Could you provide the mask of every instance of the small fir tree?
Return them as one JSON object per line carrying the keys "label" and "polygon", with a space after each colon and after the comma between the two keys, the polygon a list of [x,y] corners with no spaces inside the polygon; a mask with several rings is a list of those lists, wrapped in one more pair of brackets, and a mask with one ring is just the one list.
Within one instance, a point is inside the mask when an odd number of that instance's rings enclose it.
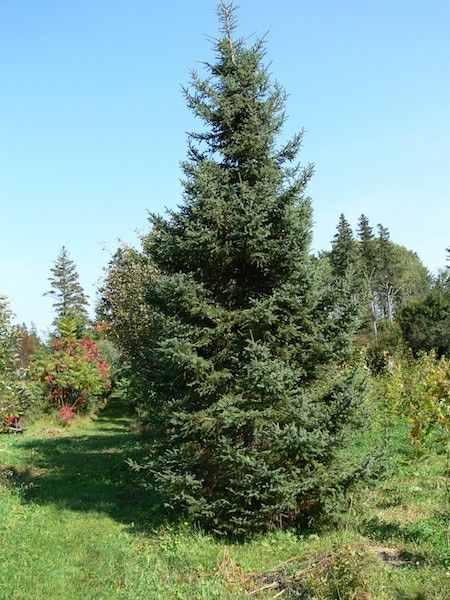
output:
{"label": "small fir tree", "polygon": [[[295,520],[305,521],[329,507],[367,467],[343,465],[339,452],[360,420],[364,384],[360,371],[348,368],[349,343],[356,328],[356,307],[332,287],[325,264],[310,257],[311,205],[304,192],[313,168],[299,168],[296,162],[302,135],[297,135],[280,148],[275,143],[284,123],[285,92],[272,81],[264,63],[264,43],[258,40],[250,47],[234,36],[236,24],[232,7],[223,3],[218,7],[223,36],[215,42],[216,61],[206,64],[206,80],[194,72],[191,89],[186,91],[187,104],[204,123],[204,129],[189,136],[188,160],[184,163],[184,205],[167,219],[152,216],[153,229],[144,241],[144,253],[156,270],[145,296],[152,314],[151,331],[146,333],[146,374],[151,373],[144,403],[138,408],[145,421],[152,447],[144,467],[169,505],[185,509],[193,519],[216,532],[238,534],[264,529]],[[134,365],[139,378],[142,360]]]}
{"label": "small fir tree", "polygon": [[75,263],[71,260],[67,249],[63,246],[57,259],[51,270],[52,275],[48,279],[50,283],[51,289],[43,295],[52,296],[55,300],[53,306],[56,312],[55,325],[57,326],[61,319],[71,319],[76,321],[80,329],[87,323],[88,319],[87,306],[88,308],[88,299],[83,290],[79,282],[79,277]]}

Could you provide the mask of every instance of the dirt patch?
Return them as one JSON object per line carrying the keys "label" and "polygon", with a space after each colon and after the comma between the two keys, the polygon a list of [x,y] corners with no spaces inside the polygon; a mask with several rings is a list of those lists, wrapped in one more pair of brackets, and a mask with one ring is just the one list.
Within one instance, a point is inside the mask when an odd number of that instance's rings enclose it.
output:
{"label": "dirt patch", "polygon": [[370,549],[377,554],[384,563],[394,568],[399,568],[413,565],[417,565],[424,561],[424,557],[401,549],[381,546],[371,546]]}
{"label": "dirt patch", "polygon": [[32,472],[28,469],[21,469],[11,465],[0,465],[0,483],[3,483],[5,485],[10,483],[23,484],[29,484],[32,480]]}

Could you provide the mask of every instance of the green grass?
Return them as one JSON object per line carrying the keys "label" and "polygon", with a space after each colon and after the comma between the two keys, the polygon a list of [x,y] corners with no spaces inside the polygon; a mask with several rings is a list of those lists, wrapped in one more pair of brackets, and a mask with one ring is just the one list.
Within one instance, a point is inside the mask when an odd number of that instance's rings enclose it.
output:
{"label": "green grass", "polygon": [[[375,488],[354,498],[350,510],[339,526],[320,532],[295,535],[291,532],[272,533],[245,543],[228,545],[182,523],[165,524],[154,498],[139,489],[135,476],[125,463],[126,458],[139,459],[142,453],[137,434],[129,431],[129,421],[112,406],[95,420],[79,419],[71,428],[64,428],[48,419],[34,424],[24,435],[0,435],[0,467],[14,467],[14,473],[0,475],[0,600],[172,600],[256,598],[273,598],[278,591],[274,589],[251,596],[247,592],[258,587],[247,574],[269,571],[293,557],[307,558],[356,542],[366,545],[394,548],[409,558],[404,567],[396,568],[381,564],[368,579],[374,600],[443,600],[447,598],[447,570],[445,458],[431,453],[420,460],[409,457],[404,431],[398,426],[389,445],[393,461],[390,476]],[[370,449],[375,441],[374,434],[358,441],[354,453]],[[285,592],[280,598],[291,597]]]}

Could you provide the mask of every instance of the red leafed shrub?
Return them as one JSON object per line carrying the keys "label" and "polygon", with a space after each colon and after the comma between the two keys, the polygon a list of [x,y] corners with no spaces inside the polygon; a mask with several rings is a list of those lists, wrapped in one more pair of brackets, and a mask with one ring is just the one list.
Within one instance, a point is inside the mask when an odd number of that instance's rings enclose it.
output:
{"label": "red leafed shrub", "polygon": [[61,420],[68,424],[70,424],[73,420],[75,415],[75,411],[73,407],[69,405],[62,405],[58,410],[58,414]]}
{"label": "red leafed shrub", "polygon": [[60,418],[67,423],[71,422],[76,412],[89,408],[104,396],[110,388],[110,368],[101,355],[95,342],[87,338],[79,340],[76,336],[76,326],[70,319],[63,319],[59,327],[59,337],[51,341],[50,348],[40,353],[34,361],[31,367],[31,374],[47,403],[51,406],[57,407]]}

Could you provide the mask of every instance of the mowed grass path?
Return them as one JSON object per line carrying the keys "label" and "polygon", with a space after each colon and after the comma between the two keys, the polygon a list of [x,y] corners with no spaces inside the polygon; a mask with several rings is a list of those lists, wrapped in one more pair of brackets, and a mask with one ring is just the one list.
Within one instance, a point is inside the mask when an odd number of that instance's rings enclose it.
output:
{"label": "mowed grass path", "polygon": [[[436,458],[399,471],[397,475],[365,495],[341,529],[317,535],[311,533],[299,536],[286,532],[265,535],[247,543],[228,545],[182,523],[170,525],[163,522],[160,509],[150,494],[140,490],[135,476],[126,463],[127,458],[139,459],[142,454],[138,435],[129,430],[129,420],[120,413],[120,406],[112,404],[94,421],[79,419],[71,428],[62,428],[52,421],[37,422],[24,435],[0,435],[0,468],[9,472],[0,473],[0,600],[187,600],[220,598],[226,600],[248,597],[248,585],[243,585],[242,573],[268,570],[294,556],[306,556],[327,551],[343,543],[363,540],[375,544],[385,544],[417,553],[421,561],[402,570],[385,567],[373,582],[375,599],[393,599],[436,600],[446,597],[445,562],[445,540],[443,459]],[[273,598],[274,591],[252,597]]]}
{"label": "mowed grass path", "polygon": [[175,526],[161,523],[161,514],[149,493],[140,489],[135,475],[126,462],[127,458],[138,459],[142,454],[138,435],[129,430],[129,419],[120,414],[120,405],[112,405],[97,420],[79,419],[69,428],[63,428],[51,420],[39,422],[23,435],[4,435],[0,436],[0,485],[0,600],[46,600],[185,599],[242,598],[241,591],[227,585],[219,568],[223,559],[225,546],[182,523]]}

